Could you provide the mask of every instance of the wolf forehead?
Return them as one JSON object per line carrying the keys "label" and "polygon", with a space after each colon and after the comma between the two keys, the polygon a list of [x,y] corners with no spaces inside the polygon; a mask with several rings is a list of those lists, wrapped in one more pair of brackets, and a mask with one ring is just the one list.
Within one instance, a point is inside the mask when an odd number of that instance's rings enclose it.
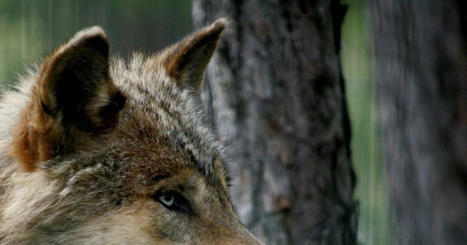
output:
{"label": "wolf forehead", "polygon": [[154,58],[135,53],[128,63],[119,58],[113,58],[110,64],[111,78],[116,86],[125,98],[125,104],[120,113],[116,131],[120,136],[118,141],[126,147],[131,148],[131,153],[146,154],[153,161],[164,161],[168,164],[175,161],[181,161],[188,166],[193,166],[206,176],[214,176],[214,164],[217,159],[223,161],[223,147],[216,138],[207,124],[198,99],[194,95],[198,91],[180,88],[167,74],[162,65]]}

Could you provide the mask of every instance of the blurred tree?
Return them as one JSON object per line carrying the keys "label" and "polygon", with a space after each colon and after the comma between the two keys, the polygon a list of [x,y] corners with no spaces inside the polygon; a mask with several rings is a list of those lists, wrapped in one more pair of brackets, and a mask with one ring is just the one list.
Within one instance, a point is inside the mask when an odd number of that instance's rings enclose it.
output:
{"label": "blurred tree", "polygon": [[203,98],[207,104],[213,126],[217,128],[221,139],[230,149],[228,155],[233,161],[230,171],[233,175],[232,197],[240,217],[250,230],[268,244],[356,244],[357,217],[356,204],[353,198],[355,179],[350,159],[350,129],[339,57],[340,29],[346,7],[339,5],[338,0],[328,1],[240,1],[194,0],[193,5],[194,25],[204,25],[219,17],[228,17],[230,23],[208,70]]}
{"label": "blurred tree", "polygon": [[375,43],[376,73],[385,149],[385,159],[388,170],[393,219],[394,244],[406,245],[455,244],[465,244],[467,240],[467,103],[467,24],[466,19],[467,5],[466,1],[446,0],[421,1],[415,0],[378,0],[371,3],[371,11],[374,24],[373,30]]}

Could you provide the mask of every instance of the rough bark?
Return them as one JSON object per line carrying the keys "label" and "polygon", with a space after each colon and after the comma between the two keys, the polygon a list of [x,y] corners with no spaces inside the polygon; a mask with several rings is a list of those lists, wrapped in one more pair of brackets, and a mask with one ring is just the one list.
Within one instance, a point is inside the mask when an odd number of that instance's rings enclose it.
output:
{"label": "rough bark", "polygon": [[376,64],[376,80],[378,85],[382,127],[385,149],[385,160],[388,170],[393,221],[394,243],[402,245],[463,244],[467,241],[467,105],[467,61],[466,2],[462,0],[435,0],[429,1],[407,0],[376,0],[370,5],[374,25],[373,29]]}
{"label": "rough bark", "polygon": [[194,0],[193,5],[194,24],[198,26],[207,24],[219,17],[227,17],[231,22],[208,69],[203,97],[213,125],[217,130],[221,139],[229,148],[227,155],[232,161],[230,171],[233,178],[231,195],[240,217],[250,230],[268,244],[356,244],[357,214],[353,194],[355,178],[350,159],[350,130],[339,58],[340,28],[345,9],[335,1],[278,1]]}

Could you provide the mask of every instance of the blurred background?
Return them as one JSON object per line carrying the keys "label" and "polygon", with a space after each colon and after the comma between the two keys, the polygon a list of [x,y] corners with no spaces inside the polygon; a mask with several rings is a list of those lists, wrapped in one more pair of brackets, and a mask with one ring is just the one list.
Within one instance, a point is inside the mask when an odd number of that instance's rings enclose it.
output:
{"label": "blurred background", "polygon": [[[73,35],[77,31],[85,27],[96,25],[102,26],[107,33],[111,44],[111,53],[126,57],[133,51],[155,52],[181,38],[192,30],[191,0],[135,0],[131,1],[119,0],[71,0],[67,1],[47,0],[0,0],[0,81],[2,85],[14,84],[18,75],[24,72],[33,62],[40,62],[42,58]],[[380,152],[380,139],[377,133],[377,118],[378,110],[374,102],[375,96],[375,88],[372,82],[372,74],[368,18],[366,14],[364,1],[348,1],[344,2],[350,6],[343,22],[342,35],[342,48],[341,52],[343,71],[346,84],[347,100],[350,113],[352,132],[352,159],[357,177],[355,199],[359,201],[358,241],[362,244],[389,244],[391,237],[389,221],[388,193],[386,189],[386,180]]]}

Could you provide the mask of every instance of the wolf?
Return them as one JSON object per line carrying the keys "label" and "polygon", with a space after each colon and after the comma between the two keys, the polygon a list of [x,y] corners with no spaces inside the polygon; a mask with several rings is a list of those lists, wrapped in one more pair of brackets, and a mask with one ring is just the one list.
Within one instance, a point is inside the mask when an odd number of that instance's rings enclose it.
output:
{"label": "wolf", "polygon": [[0,102],[0,244],[262,244],[240,223],[228,195],[228,177],[223,149],[212,129],[208,125],[202,111],[199,95],[206,68],[227,22],[220,18],[212,24],[186,37],[181,41],[158,53],[150,55],[136,54],[127,61],[117,57],[109,57],[109,43],[105,33],[100,27],[92,27],[81,31],[45,58],[41,65],[20,78],[16,88],[2,94]]}

